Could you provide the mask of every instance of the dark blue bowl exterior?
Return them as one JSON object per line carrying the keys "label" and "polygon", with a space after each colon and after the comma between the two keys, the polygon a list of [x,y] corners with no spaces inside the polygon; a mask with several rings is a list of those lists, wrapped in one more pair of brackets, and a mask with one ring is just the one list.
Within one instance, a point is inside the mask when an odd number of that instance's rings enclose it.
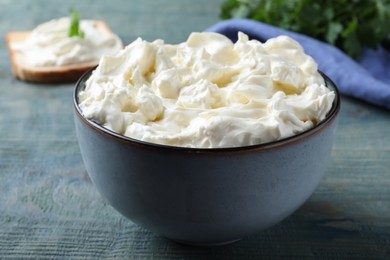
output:
{"label": "dark blue bowl exterior", "polygon": [[[115,209],[136,223],[170,239],[193,244],[217,244],[236,240],[271,226],[287,217],[306,201],[313,192],[323,176],[331,151],[336,126],[339,107],[338,93],[333,115],[320,127],[297,138],[281,144],[258,146],[244,149],[224,150],[175,149],[129,141],[96,127],[81,116],[75,100],[75,120],[77,136],[85,166],[93,182],[99,191]],[[89,74],[79,81],[75,96]]]}

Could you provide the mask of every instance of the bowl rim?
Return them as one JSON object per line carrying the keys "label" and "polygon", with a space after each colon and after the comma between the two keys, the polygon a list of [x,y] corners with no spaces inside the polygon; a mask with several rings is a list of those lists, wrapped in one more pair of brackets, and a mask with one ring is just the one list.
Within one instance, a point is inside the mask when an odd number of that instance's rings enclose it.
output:
{"label": "bowl rim", "polygon": [[228,153],[247,152],[261,150],[267,150],[273,148],[281,147],[301,141],[315,134],[329,125],[335,120],[340,110],[340,104],[341,100],[340,93],[334,82],[325,74],[321,70],[317,70],[324,79],[326,87],[334,91],[335,97],[332,106],[325,119],[318,124],[304,131],[292,136],[277,140],[258,144],[234,147],[210,148],[185,147],[169,145],[154,143],[137,139],[120,134],[108,129],[92,120],[85,117],[84,116],[79,105],[78,94],[83,87],[85,87],[85,82],[98,66],[95,66],[84,73],[77,81],[73,90],[73,99],[74,113],[80,118],[83,123],[99,133],[103,135],[131,145],[136,145],[145,148],[161,149],[165,151],[171,151],[195,153]]}

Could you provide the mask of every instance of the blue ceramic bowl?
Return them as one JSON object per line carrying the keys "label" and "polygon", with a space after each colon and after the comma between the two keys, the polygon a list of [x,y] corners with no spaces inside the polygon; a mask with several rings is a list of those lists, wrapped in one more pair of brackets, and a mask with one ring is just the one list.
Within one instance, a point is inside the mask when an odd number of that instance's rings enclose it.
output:
{"label": "blue ceramic bowl", "polygon": [[326,119],[313,128],[292,137],[270,143],[234,148],[201,149],[167,146],[137,140],[115,133],[84,117],[78,105],[78,93],[85,88],[85,83],[91,74],[90,70],[79,79],[73,94],[74,114],[77,136],[86,169],[98,191],[105,197],[114,208],[134,222],[160,235],[179,242],[198,245],[214,245],[223,244],[238,240],[245,236],[256,233],[279,222],[288,216],[304,203],[313,192],[324,174],[331,151],[340,105],[340,96],[333,82],[323,74],[327,87],[335,91],[336,96],[332,107]]}

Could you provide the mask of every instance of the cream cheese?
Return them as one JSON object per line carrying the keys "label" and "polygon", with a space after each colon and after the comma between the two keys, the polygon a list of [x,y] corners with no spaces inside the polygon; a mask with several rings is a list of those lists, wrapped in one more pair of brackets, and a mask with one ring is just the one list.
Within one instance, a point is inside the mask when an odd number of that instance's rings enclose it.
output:
{"label": "cream cheese", "polygon": [[138,39],[114,55],[103,57],[98,66],[86,83],[86,89],[79,94],[80,106],[84,116],[115,132],[133,138],[154,143],[176,146],[206,148],[237,147],[264,143],[281,139],[300,133],[314,126],[325,118],[332,105],[334,93],[325,86],[323,79],[317,70],[317,65],[311,57],[305,54],[303,49],[297,42],[286,36],[281,36],[271,39],[264,43],[254,40],[249,40],[247,35],[239,33],[237,42],[233,44],[227,37],[214,33],[192,33],[186,42],[175,45],[166,44],[161,40],[150,42]]}
{"label": "cream cheese", "polygon": [[93,63],[98,64],[99,60],[102,55],[107,55],[116,53],[123,47],[120,39],[115,35],[107,32],[97,25],[96,21],[92,20],[81,20],[79,25],[84,34],[84,38],[76,37],[68,37],[68,32],[71,20],[67,17],[62,18],[49,21],[38,26],[32,31],[26,41],[12,44],[11,48],[20,53],[24,64],[33,67],[50,67],[57,66],[76,65],[86,63]]}

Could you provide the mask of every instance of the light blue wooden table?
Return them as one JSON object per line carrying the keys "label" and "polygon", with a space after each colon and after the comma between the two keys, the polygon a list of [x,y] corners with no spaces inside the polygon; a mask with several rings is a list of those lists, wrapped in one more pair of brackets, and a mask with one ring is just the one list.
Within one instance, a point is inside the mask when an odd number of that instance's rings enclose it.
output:
{"label": "light blue wooden table", "polygon": [[[125,219],[102,199],[91,183],[83,166],[73,125],[71,96],[73,85],[35,85],[16,80],[11,75],[4,38],[0,43],[0,258],[100,259],[254,259],[390,259],[390,111],[385,110],[344,96],[337,136],[330,163],[325,177],[312,197],[293,215],[281,223],[257,235],[245,238],[240,242],[223,247],[207,248],[186,247],[157,236]],[[49,19],[67,15],[68,9],[72,6],[80,12],[83,18],[105,19],[126,44],[140,36],[148,40],[162,38],[171,43],[177,43],[185,40],[191,31],[201,31],[218,21],[220,1],[198,0],[161,0],[105,1],[101,0],[63,1],[0,0],[0,33],[3,37],[7,31],[26,30]]]}

